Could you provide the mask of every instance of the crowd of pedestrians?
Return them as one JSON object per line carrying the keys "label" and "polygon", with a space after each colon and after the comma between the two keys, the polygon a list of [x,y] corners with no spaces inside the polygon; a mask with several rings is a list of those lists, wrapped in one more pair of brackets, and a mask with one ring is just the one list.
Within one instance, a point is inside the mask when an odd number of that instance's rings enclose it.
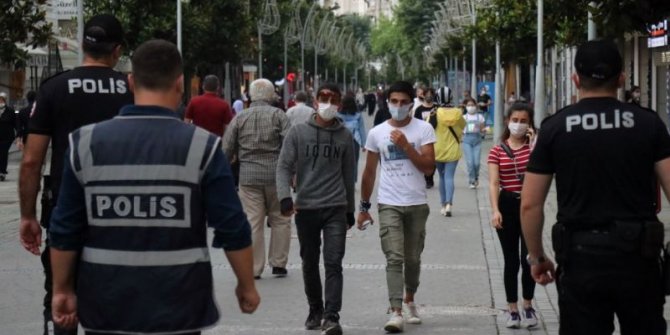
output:
{"label": "crowd of pedestrians", "polygon": [[[44,334],[72,335],[80,323],[87,334],[198,334],[220,318],[215,302],[206,228],[214,229],[212,247],[223,249],[239,283],[235,290],[242,313],[253,313],[261,301],[254,282],[262,279],[268,264],[274,277],[286,277],[293,221],[297,231],[305,296],[305,329],[320,329],[324,335],[343,334],[340,318],[345,277],[342,266],[348,230],[355,226],[362,231],[375,222],[373,202],[379,227],[380,250],[385,256],[389,316],[383,327],[389,333],[403,332],[405,325],[423,323],[415,297],[419,289],[429,207],[427,189],[434,187],[433,174],[439,175],[440,215],[452,217],[455,206],[455,174],[461,157],[466,159],[469,189],[478,189],[482,146],[491,99],[484,88],[475,99],[466,91],[462,100],[454,102],[449,87],[433,88],[398,80],[385,90],[342,92],[337,84],[325,83],[313,94],[299,90],[286,113],[273,82],[262,78],[251,81],[245,94],[236,95],[232,106],[220,97],[221,85],[216,75],[204,76],[201,95],[183,104],[184,83],[182,58],[173,43],[155,39],[141,44],[132,55],[133,71],[127,76],[113,70],[121,54],[124,35],[120,22],[112,15],[97,15],[87,21],[84,32],[84,65],[46,80],[38,93],[28,93],[26,107],[16,113],[0,94],[0,182],[6,178],[8,148],[15,142],[23,152],[19,189],[21,211],[20,240],[26,250],[40,256],[45,271]],[[598,334],[609,327],[608,317],[616,313],[624,326],[621,334],[665,333],[659,312],[659,240],[651,237],[659,225],[649,206],[641,215],[634,209],[652,204],[647,193],[653,173],[666,191],[670,188],[670,138],[657,117],[639,107],[639,89],[634,88],[625,106],[613,98],[622,81],[621,58],[607,42],[589,42],[578,49],[575,83],[587,99],[545,121],[542,133],[535,129],[534,110],[527,104],[510,100],[504,116],[504,132],[487,155],[491,224],[496,230],[504,257],[504,285],[508,306],[506,327],[534,327],[539,324],[533,303],[536,282],[544,285],[558,276],[562,334]],[[581,148],[577,154],[594,161],[600,157],[620,164],[607,173],[581,182],[614,189],[597,200],[583,198],[590,190],[565,185],[565,179],[585,167],[571,159],[578,141],[608,144],[584,131],[615,129],[623,133],[629,129],[652,146],[638,149],[638,157],[613,159],[610,152]],[[559,232],[554,238],[559,270],[544,256],[540,237],[543,202],[554,173],[559,185]],[[609,306],[602,302],[608,292],[585,292],[583,287],[593,278],[616,275],[622,287],[639,293],[629,306]],[[607,115],[594,118],[602,123],[596,128],[581,114],[605,108],[616,110],[615,120],[607,124]],[[42,168],[50,141],[52,148],[49,176],[42,176]],[[83,91],[82,82],[108,83],[112,86]],[[592,212],[587,204],[603,212],[610,202],[620,205],[613,213]],[[637,241],[634,249],[619,240],[609,241],[619,235]],[[364,115],[376,112],[373,128],[367,130]],[[593,306],[594,310],[581,315],[570,308]],[[42,211],[38,220],[36,202],[42,187]],[[521,267],[522,304],[518,302],[518,276]],[[643,169],[616,169],[635,163],[644,163]],[[618,304],[630,296],[617,291],[614,298]],[[357,170],[361,153],[366,154],[363,172]],[[265,227],[270,229],[269,251],[265,249]],[[322,282],[319,266],[321,255],[326,273]],[[631,200],[624,200],[626,187],[631,188]],[[596,272],[581,258],[598,264]],[[358,209],[355,199],[357,182],[360,187]],[[585,327],[590,314],[597,322]],[[43,227],[46,247],[41,251]],[[618,271],[608,271],[609,261]],[[370,199],[376,186],[377,200]],[[607,176],[617,176],[617,185]]]}

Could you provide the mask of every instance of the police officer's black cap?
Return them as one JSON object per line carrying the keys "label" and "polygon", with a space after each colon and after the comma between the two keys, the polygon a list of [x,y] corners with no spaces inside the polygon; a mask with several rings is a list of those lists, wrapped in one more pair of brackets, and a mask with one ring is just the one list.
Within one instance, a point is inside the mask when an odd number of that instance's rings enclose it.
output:
{"label": "police officer's black cap", "polygon": [[84,29],[84,43],[93,44],[122,44],[123,42],[124,33],[121,24],[115,16],[108,14],[101,14],[91,17],[86,23]]}
{"label": "police officer's black cap", "polygon": [[578,74],[590,78],[601,81],[607,81],[621,74],[623,65],[622,58],[616,45],[612,40],[595,40],[589,41],[579,46],[576,53],[574,65]]}

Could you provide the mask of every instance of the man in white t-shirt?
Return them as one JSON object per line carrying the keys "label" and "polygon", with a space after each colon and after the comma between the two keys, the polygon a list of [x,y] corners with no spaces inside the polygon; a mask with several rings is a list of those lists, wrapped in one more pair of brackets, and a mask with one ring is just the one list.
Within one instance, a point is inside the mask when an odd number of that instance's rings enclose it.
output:
{"label": "man in white t-shirt", "polygon": [[411,84],[403,81],[392,84],[388,91],[387,101],[392,118],[370,130],[366,143],[367,159],[362,179],[360,212],[358,218],[359,229],[364,229],[365,222],[373,220],[368,211],[371,207],[370,198],[375,183],[377,167],[381,161],[381,175],[378,192],[378,197],[381,246],[387,260],[386,270],[388,291],[392,314],[384,329],[389,332],[402,332],[404,327],[402,304],[404,300],[408,310],[407,322],[415,324],[421,323],[413,300],[419,284],[421,257],[424,245],[426,221],[429,213],[424,176],[433,173],[435,167],[434,144],[436,140],[433,127],[427,122],[413,118],[410,112],[414,93]]}

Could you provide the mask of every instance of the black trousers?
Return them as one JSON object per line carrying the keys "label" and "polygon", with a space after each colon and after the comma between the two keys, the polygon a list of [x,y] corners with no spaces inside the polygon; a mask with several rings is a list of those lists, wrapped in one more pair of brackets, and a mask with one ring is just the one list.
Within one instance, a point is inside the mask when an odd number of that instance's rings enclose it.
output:
{"label": "black trousers", "polygon": [[535,282],[531,276],[530,267],[526,262],[527,248],[521,232],[520,215],[520,200],[517,193],[501,191],[499,199],[499,208],[502,215],[502,229],[497,230],[503,253],[504,259],[504,281],[507,303],[513,303],[518,301],[518,275],[520,265],[522,269],[522,279],[521,277],[523,299],[532,300],[534,296]]}
{"label": "black trousers", "polygon": [[11,140],[0,140],[0,174],[7,174],[8,158],[9,150],[11,146],[13,141]]}
{"label": "black trousers", "polygon": [[662,274],[658,259],[646,259],[637,254],[627,254],[581,246],[577,248],[572,248],[564,262],[558,266],[557,277],[557,285],[559,300],[560,320],[559,335],[599,335],[612,334],[614,330],[614,314],[619,319],[621,335],[657,335],[666,334],[666,322],[663,315],[663,306],[665,302],[662,281]]}
{"label": "black trousers", "polygon": [[[339,311],[341,310],[343,285],[342,262],[345,252],[347,224],[346,220],[345,207],[338,206],[313,210],[298,210],[295,218],[300,246],[300,255],[302,259],[302,267],[305,292],[311,310],[323,310],[324,318],[339,320]],[[319,268],[319,263],[321,248],[321,238],[323,234],[323,256],[325,271],[325,308],[324,310],[323,294]]]}

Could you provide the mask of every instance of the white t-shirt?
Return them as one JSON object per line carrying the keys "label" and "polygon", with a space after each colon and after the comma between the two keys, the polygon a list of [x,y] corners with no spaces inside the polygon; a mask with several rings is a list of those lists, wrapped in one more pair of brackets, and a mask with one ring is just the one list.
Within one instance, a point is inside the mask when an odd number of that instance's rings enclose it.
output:
{"label": "white t-shirt", "polygon": [[475,114],[466,114],[465,113],[464,118],[466,122],[466,125],[464,129],[464,134],[476,133],[480,133],[481,127],[485,122],[484,116],[480,114],[482,113],[477,113]]}
{"label": "white t-shirt", "polygon": [[397,206],[408,206],[426,204],[427,200],[424,175],[411,161],[403,151],[390,141],[390,134],[395,128],[403,132],[409,143],[413,145],[416,150],[420,152],[421,146],[428,144],[435,143],[436,139],[433,127],[428,122],[412,118],[409,124],[400,128],[392,127],[387,121],[375,127],[369,131],[365,148],[370,151],[380,154],[381,170],[378,193],[378,203]]}

